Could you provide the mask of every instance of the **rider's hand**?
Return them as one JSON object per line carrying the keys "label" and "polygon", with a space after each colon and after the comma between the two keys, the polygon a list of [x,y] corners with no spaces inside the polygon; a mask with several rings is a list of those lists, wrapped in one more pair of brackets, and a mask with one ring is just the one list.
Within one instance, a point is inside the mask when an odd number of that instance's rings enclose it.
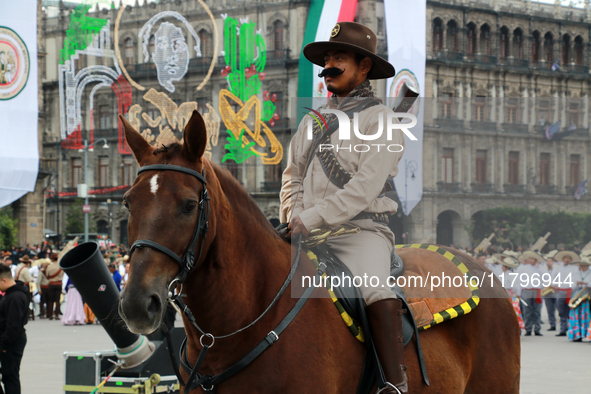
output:
{"label": "rider's hand", "polygon": [[297,216],[293,218],[292,219],[288,226],[288,229],[291,230],[291,235],[292,237],[296,236],[301,233],[304,239],[308,236],[308,231],[299,216]]}

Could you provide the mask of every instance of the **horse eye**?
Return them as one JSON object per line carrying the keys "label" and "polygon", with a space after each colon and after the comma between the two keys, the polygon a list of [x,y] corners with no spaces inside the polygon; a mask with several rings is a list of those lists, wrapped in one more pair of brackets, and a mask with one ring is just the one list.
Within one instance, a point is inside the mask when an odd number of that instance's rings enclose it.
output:
{"label": "horse eye", "polygon": [[129,210],[129,206],[127,201],[125,200],[123,200],[123,206],[127,209]]}
{"label": "horse eye", "polygon": [[195,201],[191,201],[187,203],[185,207],[184,212],[189,213],[193,212],[196,208],[197,207],[197,203]]}

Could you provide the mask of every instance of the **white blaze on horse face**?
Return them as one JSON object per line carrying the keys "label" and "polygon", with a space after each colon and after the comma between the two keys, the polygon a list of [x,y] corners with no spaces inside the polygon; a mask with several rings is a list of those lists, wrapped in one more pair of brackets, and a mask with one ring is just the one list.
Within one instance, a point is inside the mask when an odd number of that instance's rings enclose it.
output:
{"label": "white blaze on horse face", "polygon": [[156,195],[159,185],[158,184],[158,179],[159,175],[157,174],[153,176],[150,181],[150,190],[152,194]]}

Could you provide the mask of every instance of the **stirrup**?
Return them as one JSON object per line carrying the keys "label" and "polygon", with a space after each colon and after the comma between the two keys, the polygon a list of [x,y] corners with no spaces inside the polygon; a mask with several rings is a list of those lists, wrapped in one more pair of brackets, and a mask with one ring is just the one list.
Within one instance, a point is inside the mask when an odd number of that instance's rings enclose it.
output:
{"label": "stirrup", "polygon": [[381,393],[385,390],[390,388],[396,390],[396,393],[398,394],[402,394],[400,390],[392,384],[388,382],[385,382],[385,386],[380,389],[376,392],[376,394],[380,394]]}

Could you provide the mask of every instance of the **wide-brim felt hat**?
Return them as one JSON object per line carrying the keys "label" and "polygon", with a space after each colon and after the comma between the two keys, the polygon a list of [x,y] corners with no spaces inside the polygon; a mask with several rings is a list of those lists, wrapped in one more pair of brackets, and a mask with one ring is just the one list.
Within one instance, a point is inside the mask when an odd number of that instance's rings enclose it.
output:
{"label": "wide-brim felt hat", "polygon": [[553,258],[557,261],[563,261],[564,256],[570,256],[572,259],[571,263],[577,263],[581,261],[579,256],[577,253],[570,251],[559,251]]}
{"label": "wide-brim felt hat", "polygon": [[517,261],[512,257],[505,254],[494,254],[493,257],[496,261],[502,265],[503,265],[510,268],[516,268],[519,266],[519,262]]}
{"label": "wide-brim felt hat", "polygon": [[518,260],[520,263],[524,263],[526,259],[530,258],[534,258],[535,259],[539,262],[543,262],[545,261],[543,257],[543,256],[536,252],[532,251],[525,251],[519,256]]}
{"label": "wide-brim felt hat", "polygon": [[31,260],[29,256],[27,255],[26,255],[21,258],[19,258],[19,262],[20,261],[24,263],[31,263]]}
{"label": "wide-brim felt hat", "polygon": [[376,54],[377,48],[377,38],[374,32],[369,28],[361,24],[354,22],[338,22],[331,31],[331,36],[328,41],[315,42],[307,44],[303,50],[304,56],[313,63],[321,67],[325,65],[324,58],[327,51],[332,50],[350,50],[371,59],[373,64],[367,76],[370,79],[381,79],[393,77],[395,74],[395,70],[394,66],[384,59]]}
{"label": "wide-brim felt hat", "polygon": [[581,259],[581,261],[576,263],[571,263],[574,265],[590,265],[591,267],[591,257],[589,256],[582,256]]}

